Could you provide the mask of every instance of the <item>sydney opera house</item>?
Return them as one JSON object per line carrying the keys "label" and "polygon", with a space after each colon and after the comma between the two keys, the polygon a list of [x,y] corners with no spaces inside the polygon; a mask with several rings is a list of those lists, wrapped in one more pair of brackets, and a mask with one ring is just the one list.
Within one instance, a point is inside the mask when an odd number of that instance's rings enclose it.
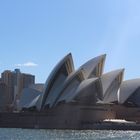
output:
{"label": "sydney opera house", "polygon": [[[121,119],[131,121],[140,122],[140,79],[135,79],[123,81],[124,69],[120,69],[114,70],[110,72],[103,73],[106,55],[102,55],[94,58],[88,61],[76,70],[75,71],[72,55],[68,54],[56,65],[50,74],[46,81],[46,83],[42,86],[26,88],[22,91],[21,98],[18,107],[20,113],[8,114],[16,118],[16,123],[13,123],[12,117],[7,118],[13,126],[11,127],[16,127],[23,126],[21,127],[52,128],[70,128],[74,129],[91,128],[97,122],[101,122],[107,119]],[[1,124],[5,125],[6,121],[5,122],[0,118]],[[5,117],[5,114],[2,116]]]}

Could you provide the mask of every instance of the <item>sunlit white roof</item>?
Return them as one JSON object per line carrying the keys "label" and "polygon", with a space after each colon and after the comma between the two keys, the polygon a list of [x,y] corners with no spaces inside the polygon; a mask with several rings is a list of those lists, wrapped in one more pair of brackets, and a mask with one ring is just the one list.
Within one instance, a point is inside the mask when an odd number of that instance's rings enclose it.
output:
{"label": "sunlit white roof", "polygon": [[[67,85],[69,85],[74,78],[74,77],[78,75],[78,76],[82,76],[82,80],[78,83],[80,84],[81,81],[87,78],[98,76],[99,76],[102,74],[104,62],[106,55],[102,55],[94,58],[89,61],[83,65],[76,71],[74,71],[74,67],[72,58],[71,54],[69,54],[60,61],[54,69],[52,73],[50,75],[47,81],[46,80],[45,88],[42,101],[42,106],[47,106],[45,105],[53,106],[57,101],[59,97],[60,100],[59,96],[62,96],[63,89],[66,89]],[[62,73],[61,70],[61,68],[64,73],[64,65],[67,72],[67,75]],[[81,72],[82,70],[82,74],[80,75],[79,75]]]}
{"label": "sunlit white roof", "polygon": [[111,84],[115,79],[118,75],[124,71],[124,69],[118,69],[120,70],[115,70],[104,74],[101,76],[101,80],[103,88],[103,93],[105,93]]}
{"label": "sunlit white roof", "polygon": [[40,95],[36,96],[38,97],[33,98],[33,99],[29,104],[25,104],[22,108],[27,108],[36,107],[38,110],[38,101],[40,97]]}
{"label": "sunlit white roof", "polygon": [[34,89],[28,88],[24,88],[26,89],[23,89],[21,98],[20,99],[19,106],[18,104],[19,108],[23,109],[21,108],[29,108],[35,106],[36,107],[37,106],[37,102],[39,98],[42,93]]}
{"label": "sunlit white roof", "polygon": [[76,89],[77,89],[80,83],[84,80],[83,72],[84,71],[80,70],[78,71],[77,71],[69,76],[66,81],[64,85],[63,89],[60,94],[58,98],[57,99],[55,104],[57,104],[59,102],[68,100],[69,96],[73,96],[71,95],[74,94]]}
{"label": "sunlit white roof", "polygon": [[[70,97],[68,101],[70,101],[76,99],[80,101],[81,97],[82,99],[85,98],[85,101],[87,97],[93,98],[92,97],[96,98],[101,99],[103,98],[102,91],[102,87],[101,82],[99,78],[89,78],[91,79],[87,79],[81,82],[77,89],[73,95],[73,96]],[[98,83],[98,87],[97,85]]]}
{"label": "sunlit white roof", "polygon": [[45,104],[47,98],[48,101],[46,102],[50,103],[53,102],[56,98],[57,97],[57,93],[59,93],[59,89],[61,92],[61,88],[62,88],[64,87],[59,85],[63,85],[63,84],[68,76],[68,75],[74,71],[74,66],[72,57],[71,53],[67,55],[55,66],[55,67],[49,76],[45,84],[43,93],[41,102],[40,110]]}
{"label": "sunlit white roof", "polygon": [[106,73],[101,76],[101,80],[103,89],[104,101],[105,102],[110,102],[117,101],[117,93],[123,78],[123,75],[124,69],[118,69],[120,70],[116,70]]}
{"label": "sunlit white roof", "polygon": [[[78,74],[82,72],[82,82],[85,79],[93,77],[100,76],[102,73],[105,59],[106,55],[104,54],[105,55],[101,55],[90,60],[84,64],[76,71],[70,74],[67,78],[64,84],[63,85],[63,89],[66,89],[68,85],[71,85],[68,83],[72,83],[71,82],[76,75],[77,77],[77,74],[80,75]],[[63,90],[60,97],[59,97],[58,101],[55,101],[58,102],[60,100],[62,100],[62,96],[64,96],[64,93],[66,94],[66,92],[63,93]],[[64,100],[69,100],[68,98]],[[72,93],[75,94],[75,92]],[[67,95],[68,97],[69,95],[69,94]],[[90,81],[89,79],[88,81]]]}
{"label": "sunlit white roof", "polygon": [[104,55],[101,55],[94,58],[90,60],[81,66],[79,69],[82,69],[84,74],[84,76],[86,79],[89,78],[98,76],[102,76],[101,75],[103,71],[104,63],[106,57],[105,53]]}
{"label": "sunlit white roof", "polygon": [[133,79],[131,80],[123,81],[120,87],[120,91],[118,96],[118,100],[120,104],[123,104],[133,93],[136,89],[140,87],[140,79]]}

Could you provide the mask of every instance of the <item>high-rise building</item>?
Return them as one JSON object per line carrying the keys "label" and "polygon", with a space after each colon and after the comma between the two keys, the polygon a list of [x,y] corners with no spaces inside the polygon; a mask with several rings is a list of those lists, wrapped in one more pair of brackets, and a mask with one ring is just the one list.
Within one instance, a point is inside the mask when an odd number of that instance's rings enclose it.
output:
{"label": "high-rise building", "polygon": [[26,88],[33,84],[35,84],[35,76],[33,75],[22,73],[17,73],[16,80],[17,78],[17,82],[15,86],[15,95],[18,101],[20,99],[23,88]]}
{"label": "high-rise building", "polygon": [[11,98],[9,92],[9,88],[8,87],[5,83],[1,82],[0,83],[0,112],[3,111],[7,111],[9,107],[11,102]]}
{"label": "high-rise building", "polygon": [[20,99],[23,88],[26,88],[35,83],[35,76],[30,74],[21,73],[19,69],[15,69],[14,71],[10,71],[8,70],[4,71],[1,75],[1,80],[4,84],[5,83],[9,90],[8,92],[11,99],[10,100],[11,105],[12,103],[16,104],[16,101],[17,103],[19,99]]}
{"label": "high-rise building", "polygon": [[13,104],[12,103],[14,99],[14,87],[15,83],[14,74],[9,70],[4,71],[1,75],[1,81],[6,84],[6,85],[8,89],[8,93],[10,97],[10,101],[9,104]]}

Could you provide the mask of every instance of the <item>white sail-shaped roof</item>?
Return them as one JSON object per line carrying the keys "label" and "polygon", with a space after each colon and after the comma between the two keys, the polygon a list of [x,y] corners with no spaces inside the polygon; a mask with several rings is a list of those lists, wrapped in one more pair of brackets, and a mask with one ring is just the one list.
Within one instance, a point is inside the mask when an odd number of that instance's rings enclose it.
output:
{"label": "white sail-shaped roof", "polygon": [[21,98],[20,99],[19,105],[18,105],[20,109],[24,108],[37,107],[38,109],[37,104],[38,100],[42,93],[37,90],[30,88],[26,88],[24,89],[23,89]]}
{"label": "white sail-shaped roof", "polygon": [[[52,107],[55,103],[61,94],[63,90],[71,81],[75,75],[81,71],[82,71],[83,75],[82,73],[83,80],[87,78],[98,76],[100,76],[102,74],[103,68],[104,63],[106,55],[103,55],[96,57],[92,59],[83,65],[76,71],[71,72],[66,78],[66,75],[65,77],[62,73],[61,74],[59,69],[59,73],[57,77],[56,82],[55,80],[53,87],[55,87],[51,89],[49,94],[48,94],[44,104],[44,106],[47,106]],[[63,61],[64,64],[64,59],[65,61],[67,57],[65,57],[65,60],[64,58],[62,62],[61,60],[61,66]],[[58,65],[60,68],[61,70],[60,64]],[[73,65],[73,63],[70,64]],[[73,62],[72,59],[71,61]],[[57,91],[57,95],[56,93]]]}
{"label": "white sail-shaped roof", "polygon": [[[106,55],[101,55],[99,56],[94,58],[90,60],[84,64],[76,71],[70,74],[67,78],[64,84],[63,85],[63,89],[65,89],[70,82],[71,84],[71,80],[81,71],[82,71],[82,75],[84,75],[81,77],[85,78],[82,80],[89,78],[99,76],[102,74],[104,63]],[[58,94],[60,94],[59,97],[60,100],[61,97],[60,96],[62,96],[62,91]]]}
{"label": "white sail-shaped roof", "polygon": [[[82,81],[81,83],[77,84],[76,84],[75,80],[74,82],[73,81],[66,87],[59,99],[58,99],[56,104],[60,103],[58,102],[64,102],[62,101],[66,102],[66,103],[75,101],[84,103],[93,104],[91,103],[96,103],[97,100],[102,98],[102,86],[100,80],[101,79],[95,78],[90,78],[92,79],[87,79]],[[76,86],[72,86],[74,85],[72,84],[75,83]]]}
{"label": "white sail-shaped roof", "polygon": [[29,104],[25,104],[22,108],[29,108],[36,107],[37,111],[38,109],[38,101],[40,97],[40,95],[39,95],[33,99]]}
{"label": "white sail-shaped roof", "polygon": [[79,83],[84,80],[84,78],[82,70],[78,70],[80,71],[73,72],[69,75],[63,84],[60,83],[62,88],[60,89],[62,90],[57,91],[57,96],[54,101],[53,99],[53,102],[49,102],[49,98],[46,99],[45,105],[48,105],[49,103],[49,107],[51,107],[56,104],[57,100],[59,100],[61,97],[64,90],[65,89],[66,89],[69,84],[73,81],[74,81],[75,78],[77,78],[79,82]]}
{"label": "white sail-shaped roof", "polygon": [[83,72],[84,71],[80,70],[76,72],[69,77],[65,83],[65,85],[63,89],[60,94],[55,103],[55,105],[59,103],[60,102],[68,100],[71,95],[72,97],[72,93],[73,95],[80,84],[84,79]]}
{"label": "white sail-shaped roof", "polygon": [[80,71],[80,69],[83,70],[84,76],[86,79],[94,77],[98,77],[102,75],[103,70],[104,66],[104,62],[106,57],[105,53],[104,55],[101,55],[94,58],[90,60],[81,66],[79,69]]}
{"label": "white sail-shaped roof", "polygon": [[122,81],[123,77],[123,75],[124,69],[120,69],[118,70],[112,71],[102,75],[101,78],[101,79],[103,90],[104,99],[102,100],[106,103],[108,103],[112,102],[117,101],[118,97],[117,96],[118,90]]}
{"label": "white sail-shaped roof", "polygon": [[87,79],[81,82],[81,83],[78,87],[74,94],[72,95],[74,96],[70,96],[70,98],[66,101],[69,102],[73,100],[84,103],[92,104],[98,102],[96,101],[103,98],[102,91],[102,87],[101,82],[99,78],[89,78],[91,79]]}
{"label": "white sail-shaped roof", "polygon": [[62,90],[63,86],[62,86],[64,83],[66,79],[74,70],[74,66],[72,57],[71,53],[69,54],[62,59],[55,67],[49,76],[45,84],[43,93],[41,102],[41,106],[40,109],[43,108],[46,102],[47,99],[47,103],[50,104],[50,103],[55,101],[57,97],[57,94]]}
{"label": "white sail-shaped roof", "polygon": [[123,81],[120,87],[120,91],[118,95],[118,101],[121,105],[122,104],[136,91],[140,86],[140,79],[131,79],[133,80],[129,80]]}

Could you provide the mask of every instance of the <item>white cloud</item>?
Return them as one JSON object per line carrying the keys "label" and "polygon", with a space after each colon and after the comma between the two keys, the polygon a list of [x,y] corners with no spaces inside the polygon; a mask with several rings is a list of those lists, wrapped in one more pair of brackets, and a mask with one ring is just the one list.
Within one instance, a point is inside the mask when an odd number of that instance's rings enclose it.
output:
{"label": "white cloud", "polygon": [[33,62],[29,62],[31,61],[21,64],[17,64],[14,66],[21,67],[35,67],[39,65]]}

